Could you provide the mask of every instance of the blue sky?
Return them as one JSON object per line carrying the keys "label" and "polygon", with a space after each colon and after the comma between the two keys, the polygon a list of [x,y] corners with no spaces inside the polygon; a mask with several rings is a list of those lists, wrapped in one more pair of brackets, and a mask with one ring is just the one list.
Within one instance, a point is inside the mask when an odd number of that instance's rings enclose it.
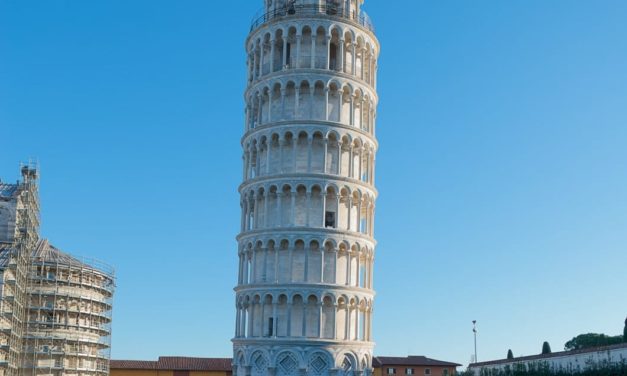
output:
{"label": "blue sky", "polygon": [[[626,1],[529,0],[525,1],[397,1],[367,0],[365,8],[374,21],[382,47],[379,72],[377,186],[381,194],[377,203],[376,235],[378,242],[375,277],[376,299],[374,329],[377,355],[419,354],[467,364],[473,351],[471,319],[479,320],[479,360],[504,357],[510,347],[516,355],[538,354],[545,340],[557,351],[571,337],[584,332],[621,333],[627,309],[627,174],[627,22]],[[0,4],[0,177],[11,182],[18,178],[18,162],[34,158],[41,164],[42,234],[65,251],[108,261],[118,269],[112,357],[151,360],[160,355],[229,356],[234,328],[234,286],[236,282],[236,235],[239,227],[240,139],[243,126],[243,94],[246,72],[243,44],[251,17],[262,4],[261,0],[231,1],[4,1]]]}

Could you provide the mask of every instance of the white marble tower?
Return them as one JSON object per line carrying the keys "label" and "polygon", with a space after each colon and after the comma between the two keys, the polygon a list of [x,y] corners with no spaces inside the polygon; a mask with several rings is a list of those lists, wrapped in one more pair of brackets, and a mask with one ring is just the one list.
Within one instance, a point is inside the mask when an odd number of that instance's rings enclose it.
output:
{"label": "white marble tower", "polygon": [[253,22],[246,44],[248,59],[248,85],[245,93],[246,105],[245,133],[242,138],[244,169],[240,188],[242,213],[241,232],[238,237],[239,275],[236,297],[237,314],[233,358],[234,371],[238,376],[337,375],[370,375],[374,342],[371,333],[373,303],[374,215],[377,192],[374,186],[375,155],[378,145],[375,137],[377,60],[380,49],[371,22],[362,10],[363,0],[265,0],[265,6]]}

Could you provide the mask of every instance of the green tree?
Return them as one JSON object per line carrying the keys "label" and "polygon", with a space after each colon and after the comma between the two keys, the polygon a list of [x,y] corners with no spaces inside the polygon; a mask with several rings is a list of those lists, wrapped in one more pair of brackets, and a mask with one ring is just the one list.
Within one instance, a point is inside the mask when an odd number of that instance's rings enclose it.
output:
{"label": "green tree", "polygon": [[542,354],[550,354],[551,352],[551,348],[548,342],[546,340],[543,344],[542,349]]}
{"label": "green tree", "polygon": [[627,317],[625,320],[625,324],[623,334],[623,342],[626,342],[627,344]]}
{"label": "green tree", "polygon": [[513,359],[514,357],[513,353],[511,349],[509,349],[507,353],[507,359]]}
{"label": "green tree", "polygon": [[612,345],[621,343],[624,339],[623,336],[608,336],[604,334],[591,333],[587,333],[576,336],[565,344],[565,350],[569,351],[574,350],[589,348]]}

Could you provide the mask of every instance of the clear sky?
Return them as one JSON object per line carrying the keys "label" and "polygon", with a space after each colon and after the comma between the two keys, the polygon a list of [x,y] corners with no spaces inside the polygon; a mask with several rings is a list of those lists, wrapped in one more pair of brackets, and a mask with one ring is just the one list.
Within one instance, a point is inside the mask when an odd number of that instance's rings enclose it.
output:
{"label": "clear sky", "polygon": [[[375,22],[382,47],[379,75],[377,186],[380,192],[377,208],[376,298],[374,329],[377,355],[419,354],[467,364],[473,351],[471,320],[479,320],[479,360],[505,357],[508,347],[517,355],[539,354],[543,340],[559,351],[571,337],[585,332],[621,333],[627,309],[627,4],[624,0],[585,1],[569,0],[455,1],[367,0],[365,8]],[[36,157],[41,164],[42,234],[66,252],[103,259],[118,268],[112,357],[154,360],[158,355],[229,356],[234,328],[234,291],[237,263],[235,238],[241,220],[237,190],[242,175],[240,140],[243,128],[243,94],[246,74],[244,44],[251,18],[263,1],[151,0],[33,1],[0,0],[0,176],[11,182],[18,178],[18,162]]]}

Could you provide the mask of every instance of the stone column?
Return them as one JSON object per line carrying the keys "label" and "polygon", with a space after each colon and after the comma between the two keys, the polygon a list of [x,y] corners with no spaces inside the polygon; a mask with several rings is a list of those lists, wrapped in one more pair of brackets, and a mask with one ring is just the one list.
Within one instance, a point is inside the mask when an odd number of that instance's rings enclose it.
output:
{"label": "stone column", "polygon": [[246,284],[250,284],[249,271],[250,266],[249,264],[250,256],[248,253],[248,251],[245,251],[244,256],[244,262],[245,260],[244,267],[244,283]]}
{"label": "stone column", "polygon": [[322,338],[322,334],[323,312],[323,303],[321,299],[317,304],[318,305],[317,310],[318,308],[318,323],[317,334],[317,338]]}
{"label": "stone column", "polygon": [[[338,306],[337,302],[336,302],[332,304],[333,310],[333,331],[332,338],[330,339],[336,340],[338,339],[337,330],[337,322],[338,310],[339,306]],[[331,375],[334,373],[330,373]]]}
{"label": "stone column", "polygon": [[301,36],[300,34],[296,34],[297,45],[296,58],[296,63],[294,66],[294,68],[300,68],[301,62]]}
{"label": "stone column", "polygon": [[347,257],[346,275],[347,275],[346,281],[345,285],[350,286],[352,281],[352,276],[351,272],[352,272],[351,268],[352,260],[351,251],[350,249],[346,251]]}
{"label": "stone column", "polygon": [[362,47],[361,52],[361,70],[360,76],[361,80],[364,80],[365,78],[366,57],[366,49]]}
{"label": "stone column", "polygon": [[253,328],[254,324],[254,304],[255,303],[251,302],[248,307],[249,314],[248,315],[248,338],[252,338],[254,332]]}
{"label": "stone column", "polygon": [[287,337],[291,337],[292,333],[291,332],[291,316],[293,304],[293,301],[289,301],[288,299],[287,306]]}
{"label": "stone column", "polygon": [[351,315],[350,314],[350,308],[348,300],[345,305],[346,306],[345,313],[345,328],[344,339],[346,340],[350,340],[350,325],[351,327],[350,319]]}
{"label": "stone column", "polygon": [[265,302],[265,298],[262,298],[260,302],[261,306],[260,331],[261,329],[260,337],[266,337],[266,332],[264,331],[265,327]]}
{"label": "stone column", "polygon": [[251,280],[254,285],[257,281],[256,274],[257,276],[257,253],[258,253],[256,248],[255,247],[252,251],[252,255],[251,272]]}
{"label": "stone column", "polygon": [[267,270],[268,248],[266,247],[263,252],[264,252],[263,261],[263,267],[261,279],[262,282],[266,282],[267,280]]}
{"label": "stone column", "polygon": [[360,264],[361,266],[360,259],[360,252],[358,252],[356,256],[356,276],[355,287],[360,287],[361,283],[360,277],[361,279]]}
{"label": "stone column", "polygon": [[291,202],[291,214],[290,227],[294,227],[295,225],[296,202],[296,196],[297,192],[293,189],[295,188],[293,186],[291,192],[290,190]]}
{"label": "stone column", "polygon": [[273,89],[269,89],[268,92],[268,108],[267,123],[271,123],[272,121],[272,95]]}
{"label": "stone column", "polygon": [[360,180],[361,180],[362,176],[362,166],[363,154],[362,156],[363,150],[363,146],[358,149],[358,172],[357,179]]}
{"label": "stone column", "polygon": [[345,72],[345,40],[340,38],[339,43],[339,48],[340,50],[338,58],[338,63],[339,71],[343,73]]}
{"label": "stone column", "polygon": [[278,307],[278,303],[274,302],[273,305],[273,325],[272,336],[273,338],[277,338],[278,324],[278,313],[277,315]]}
{"label": "stone column", "polygon": [[248,231],[249,229],[249,203],[247,198],[245,199],[244,210],[245,215],[244,222],[244,231]]}
{"label": "stone column", "polygon": [[264,40],[261,44],[261,49],[260,68],[260,76],[261,78],[264,74],[264,65],[266,58],[265,49],[266,45]]}
{"label": "stone column", "polygon": [[325,248],[323,244],[320,248],[320,255],[321,259],[320,266],[320,283],[324,283],[324,275],[325,255]]}
{"label": "stone column", "polygon": [[315,35],[313,30],[312,29],[311,44],[311,52],[310,67],[311,69],[315,69],[316,68],[315,63],[316,52],[317,32]]}
{"label": "stone column", "polygon": [[297,151],[298,139],[298,135],[293,135],[292,140],[292,171],[295,172],[297,171]]}
{"label": "stone column", "polygon": [[275,261],[274,266],[275,264],[274,282],[278,284],[279,280],[278,276],[279,270],[279,254],[278,250],[275,245],[274,249]]}
{"label": "stone column", "polygon": [[351,44],[351,55],[352,53],[351,60],[352,65],[351,74],[354,76],[356,76],[356,44],[357,43],[353,42]]}
{"label": "stone column", "polygon": [[293,119],[299,119],[300,95],[300,83],[299,86],[295,86],[295,100],[294,115]]}
{"label": "stone column", "polygon": [[306,245],[304,250],[303,250],[305,258],[304,263],[304,267],[303,280],[305,283],[309,282],[309,269],[309,256],[310,250],[308,245]]}
{"label": "stone column", "polygon": [[306,227],[310,227],[310,213],[312,209],[312,194],[311,192],[307,192],[306,195],[306,224],[305,222]]}
{"label": "stone column", "polygon": [[313,137],[309,136],[307,140],[308,142],[308,153],[307,168],[307,172],[310,173],[312,172],[312,157],[313,141]]}
{"label": "stone column", "polygon": [[253,80],[255,80],[258,78],[257,57],[258,47],[255,47],[253,50]]}
{"label": "stone column", "polygon": [[257,120],[255,126],[256,127],[262,125],[262,103],[261,96],[258,92],[256,96],[257,97],[257,101],[258,105],[257,108]]}
{"label": "stone column", "polygon": [[361,226],[361,210],[362,200],[360,199],[357,204],[357,231],[362,232],[366,232],[364,231],[367,229],[365,229],[362,231]]}
{"label": "stone column", "polygon": [[274,71],[274,65],[275,57],[274,59],[275,51],[275,43],[276,43],[275,39],[271,39],[270,41],[271,45],[270,56],[270,73],[273,73]]}
{"label": "stone column", "polygon": [[359,103],[360,109],[360,116],[359,114],[360,119],[359,124],[360,122],[360,129],[362,129],[363,130],[365,128],[364,123],[364,101],[363,97],[360,97],[360,105]]}
{"label": "stone column", "polygon": [[322,206],[322,223],[321,227],[323,228],[327,227],[325,225],[326,221],[325,217],[326,213],[326,202],[327,198],[326,199],[327,193],[328,192],[324,191],[322,193],[321,191],[322,198],[321,196]]}
{"label": "stone column", "polygon": [[338,96],[338,122],[342,123],[342,118],[343,100],[343,91],[340,87],[337,92]]}
{"label": "stone column", "polygon": [[310,119],[315,119],[315,100],[314,96],[315,92],[315,83],[314,86],[310,86]]}
{"label": "stone column", "polygon": [[352,208],[352,199],[351,197],[347,197],[347,209],[348,207],[347,214],[347,230],[350,231],[351,231],[352,225],[352,214],[351,216]]}
{"label": "stone column", "polygon": [[329,88],[327,87],[326,86],[324,90],[325,92],[325,100],[324,111],[325,115],[324,116],[324,120],[327,121],[329,120]]}
{"label": "stone column", "polygon": [[292,269],[293,263],[293,252],[295,245],[294,246],[290,246],[288,249],[288,258],[289,262],[288,269],[289,279],[288,277],[288,282],[293,282],[293,273]]}
{"label": "stone column", "polygon": [[327,70],[331,70],[331,41],[332,37],[329,35],[326,36],[327,52],[327,61],[326,68]]}
{"label": "stone column", "polygon": [[255,177],[259,177],[261,174],[261,166],[260,168],[261,162],[261,146],[260,146],[256,148],[256,156],[255,161],[256,165],[255,166]]}
{"label": "stone column", "polygon": [[325,135],[323,147],[322,173],[325,174],[327,173],[327,163],[328,143],[328,139]]}
{"label": "stone column", "polygon": [[308,307],[309,305],[307,297],[303,297],[303,311],[302,318],[303,316],[302,325],[302,335],[303,337],[307,337],[307,313]]}
{"label": "stone column", "polygon": [[244,161],[244,180],[248,179],[248,152],[245,152],[242,158]]}
{"label": "stone column", "polygon": [[349,145],[349,160],[348,173],[348,177],[351,178],[354,176],[354,165],[353,146],[351,145]]}

